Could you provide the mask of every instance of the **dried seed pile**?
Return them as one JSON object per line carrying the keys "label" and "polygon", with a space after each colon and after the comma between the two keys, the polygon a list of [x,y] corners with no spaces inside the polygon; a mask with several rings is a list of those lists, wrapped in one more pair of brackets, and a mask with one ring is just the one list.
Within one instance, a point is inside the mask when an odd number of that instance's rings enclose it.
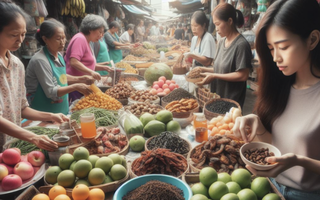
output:
{"label": "dried seed pile", "polygon": [[199,67],[195,67],[197,68],[192,69],[188,75],[188,78],[195,79],[196,78],[200,78],[201,76],[200,77],[201,69]]}
{"label": "dried seed pile", "polygon": [[257,164],[264,165],[271,165],[271,163],[266,162],[265,159],[267,157],[274,156],[274,154],[273,152],[269,152],[269,150],[268,148],[264,148],[258,149],[259,148],[255,148],[253,149],[245,150],[244,155],[248,160]]}
{"label": "dried seed pile", "polygon": [[112,97],[116,99],[125,99],[131,96],[133,91],[133,88],[128,83],[124,82],[120,82],[111,88],[106,91],[105,93]]}
{"label": "dried seed pile", "polygon": [[218,101],[214,101],[211,103],[206,105],[206,109],[211,112],[215,113],[224,114],[230,110],[230,108],[235,107],[235,108],[239,107],[235,104],[231,102],[227,101],[223,101],[217,100]]}
{"label": "dried seed pile", "polygon": [[150,181],[143,185],[131,191],[125,195],[122,199],[123,200],[152,200],[150,199],[157,200],[184,200],[183,191],[175,186],[174,186],[170,184],[155,180],[151,181]]}
{"label": "dried seed pile", "polygon": [[191,94],[187,91],[181,88],[178,88],[174,90],[170,93],[161,99],[165,102],[169,102],[167,103],[174,101],[180,100],[184,98],[187,99],[196,99],[196,97]]}
{"label": "dried seed pile", "polygon": [[151,139],[149,143],[147,144],[147,148],[150,150],[158,148],[171,149],[173,152],[181,154],[185,154],[189,152],[189,146],[187,142],[181,138],[176,134],[168,131],[164,132],[163,132],[159,135]]}

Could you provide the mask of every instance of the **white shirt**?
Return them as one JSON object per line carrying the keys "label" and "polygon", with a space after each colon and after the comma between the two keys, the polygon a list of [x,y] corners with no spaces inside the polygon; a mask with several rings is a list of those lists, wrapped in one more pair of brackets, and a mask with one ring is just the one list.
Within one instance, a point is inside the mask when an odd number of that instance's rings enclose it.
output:
{"label": "white shirt", "polygon": [[119,40],[120,38],[120,42],[125,43],[131,43],[132,42],[132,38],[129,34],[128,31],[126,31],[120,36]]}

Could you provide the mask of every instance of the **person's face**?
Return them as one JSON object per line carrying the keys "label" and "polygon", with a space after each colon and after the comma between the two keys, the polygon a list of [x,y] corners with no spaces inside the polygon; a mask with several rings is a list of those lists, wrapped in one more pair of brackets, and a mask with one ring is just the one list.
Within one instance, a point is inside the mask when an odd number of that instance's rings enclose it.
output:
{"label": "person's face", "polygon": [[203,33],[205,29],[204,28],[204,24],[202,27],[199,23],[198,25],[194,19],[192,19],[191,22],[191,27],[193,34],[193,35],[197,36],[201,36]]}
{"label": "person's face", "polygon": [[217,33],[222,37],[224,37],[228,35],[231,31],[231,28],[232,20],[230,17],[228,21],[221,20],[214,15],[212,16],[213,18],[213,23],[215,24]]}
{"label": "person's face", "polygon": [[100,40],[102,37],[104,33],[104,28],[102,27],[100,28],[99,28],[95,30],[90,31],[90,37],[92,42],[96,42]]}
{"label": "person's face", "polygon": [[11,51],[15,51],[19,49],[21,45],[21,44],[25,38],[26,30],[26,23],[24,18],[20,15],[18,15],[18,17],[8,25],[4,27],[3,28],[2,32],[0,32],[0,47],[3,49],[7,49]]}
{"label": "person's face", "polygon": [[134,30],[130,29],[129,28],[128,32],[130,36],[134,33]]}
{"label": "person's face", "polygon": [[64,48],[66,41],[65,33],[63,29],[64,28],[59,27],[55,29],[55,34],[50,38],[49,39],[44,36],[43,35],[43,39],[49,49],[55,52],[62,51]]}
{"label": "person's face", "polygon": [[144,25],[144,21],[141,20],[140,22],[140,26],[143,26]]}
{"label": "person's face", "polygon": [[289,76],[297,72],[305,70],[310,70],[310,48],[307,42],[302,40],[301,37],[275,25],[268,28],[266,33],[268,48],[269,48],[274,61],[279,69],[284,75]]}

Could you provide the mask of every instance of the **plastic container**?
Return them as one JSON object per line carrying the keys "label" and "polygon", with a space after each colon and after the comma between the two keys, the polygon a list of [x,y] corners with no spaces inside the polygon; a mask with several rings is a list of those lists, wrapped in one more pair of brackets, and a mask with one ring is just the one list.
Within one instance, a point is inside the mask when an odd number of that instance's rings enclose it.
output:
{"label": "plastic container", "polygon": [[96,132],[95,118],[93,113],[84,113],[80,115],[81,129],[83,139],[84,138],[93,138],[95,137],[97,133]]}
{"label": "plastic container", "polygon": [[202,113],[194,113],[194,120],[193,120],[195,131],[195,140],[200,143],[208,140],[208,136],[207,119],[206,120],[205,115]]}

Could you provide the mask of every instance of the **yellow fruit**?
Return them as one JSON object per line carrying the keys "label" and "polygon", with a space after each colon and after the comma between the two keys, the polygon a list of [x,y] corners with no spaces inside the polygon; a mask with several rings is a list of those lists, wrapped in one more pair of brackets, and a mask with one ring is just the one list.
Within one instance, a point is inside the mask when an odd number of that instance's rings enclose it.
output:
{"label": "yellow fruit", "polygon": [[89,197],[89,193],[90,191],[88,187],[89,186],[87,186],[83,184],[79,184],[73,188],[72,192],[72,196],[74,200],[85,200]]}
{"label": "yellow fruit", "polygon": [[50,200],[54,200],[57,196],[61,194],[65,194],[66,196],[66,189],[64,187],[57,185],[53,187],[49,190],[49,194]]}
{"label": "yellow fruit", "polygon": [[102,190],[98,188],[95,188],[91,190],[90,189],[89,196],[88,200],[103,200],[105,199],[105,195],[103,191]]}
{"label": "yellow fruit", "polygon": [[64,194],[61,194],[57,196],[54,200],[71,200],[68,196]]}
{"label": "yellow fruit", "polygon": [[50,199],[46,194],[40,193],[42,194],[38,194],[33,197],[32,200],[50,200]]}

